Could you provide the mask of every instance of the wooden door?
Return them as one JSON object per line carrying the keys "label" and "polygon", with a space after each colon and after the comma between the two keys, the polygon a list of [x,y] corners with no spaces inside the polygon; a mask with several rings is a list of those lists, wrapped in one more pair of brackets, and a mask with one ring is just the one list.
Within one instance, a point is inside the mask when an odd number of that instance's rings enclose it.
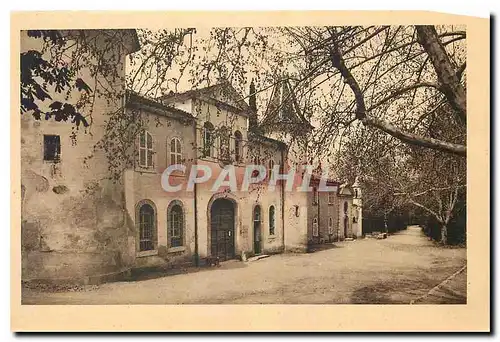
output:
{"label": "wooden door", "polygon": [[232,259],[235,255],[234,244],[234,206],[231,201],[223,199],[218,199],[213,204],[211,210],[211,256],[217,256],[222,260]]}

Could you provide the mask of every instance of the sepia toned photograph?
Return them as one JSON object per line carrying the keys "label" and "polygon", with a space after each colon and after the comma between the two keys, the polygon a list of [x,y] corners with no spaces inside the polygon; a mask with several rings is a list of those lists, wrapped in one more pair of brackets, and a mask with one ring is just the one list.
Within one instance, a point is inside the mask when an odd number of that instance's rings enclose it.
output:
{"label": "sepia toned photograph", "polygon": [[468,304],[468,159],[467,102],[469,30],[464,23],[389,25],[337,25],[333,20],[330,25],[176,26],[141,25],[134,28],[74,28],[28,27],[17,32],[20,98],[14,125],[20,126],[19,243],[19,280],[21,306],[79,305],[106,306],[132,305],[175,306],[231,304],[299,304],[373,306],[386,305],[458,308]]}

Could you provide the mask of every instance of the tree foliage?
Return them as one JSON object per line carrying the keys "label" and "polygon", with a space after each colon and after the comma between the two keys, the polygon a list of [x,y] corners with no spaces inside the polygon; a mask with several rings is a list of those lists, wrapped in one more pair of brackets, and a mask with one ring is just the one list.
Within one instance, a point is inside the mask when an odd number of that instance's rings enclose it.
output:
{"label": "tree foliage", "polygon": [[[292,83],[292,92],[306,117],[318,128],[311,143],[317,151],[330,151],[339,144],[340,138],[360,121],[364,126],[373,127],[406,143],[466,156],[465,132],[460,143],[433,138],[427,134],[426,118],[435,116],[437,109],[446,104],[453,109],[448,121],[466,127],[466,100],[465,91],[466,69],[465,31],[453,26],[434,27],[430,26],[348,26],[342,27],[212,28],[208,34],[197,36],[194,31],[177,30],[175,35],[163,33],[150,42],[151,47],[141,60],[139,70],[152,70],[166,59],[167,68],[161,68],[161,74],[168,74],[168,66],[177,71],[175,77],[156,79],[146,93],[153,94],[161,83],[163,92],[171,86],[176,90],[181,78],[187,77],[187,83],[195,87],[214,84],[222,80],[231,82],[239,91],[247,95],[250,79],[254,79],[263,114],[266,103],[266,91],[284,79]],[[160,51],[156,46],[169,46]],[[142,81],[141,90],[148,88]],[[165,59],[162,50],[168,51]]]}
{"label": "tree foliage", "polygon": [[[213,28],[209,30],[182,28],[171,30],[137,30],[142,49],[129,57],[126,88],[152,99],[174,92],[212,85],[223,81],[231,84],[246,97],[254,96],[252,102],[262,119],[270,99],[270,91],[276,84],[285,80],[291,85],[288,97],[292,95],[302,116],[316,126],[309,138],[309,153],[319,159],[329,158],[331,164],[341,163],[335,156],[351,159],[342,162],[351,173],[345,172],[346,176],[361,172],[381,181],[370,185],[387,204],[396,201],[387,187],[375,173],[388,173],[396,179],[410,168],[412,172],[424,174],[420,167],[451,167],[452,162],[441,165],[436,162],[454,160],[450,154],[463,158],[466,154],[466,34],[463,28],[452,26],[333,26],[329,27],[273,27]],[[92,125],[92,104],[96,96],[114,99],[125,95],[115,86],[120,74],[116,69],[117,42],[121,31],[98,30],[92,34],[81,30],[71,39],[54,31],[30,31],[29,35],[44,41],[41,51],[29,51],[21,55],[21,100],[23,113],[29,111],[37,119],[71,120],[76,124]],[[138,118],[120,110],[107,114],[105,135],[97,145],[108,153],[113,167],[122,168],[128,164],[116,161],[122,157],[127,159],[127,150],[123,145],[132,144],[140,127],[129,122]],[[53,100],[49,88],[66,95],[75,90],[81,95],[76,102]],[[78,73],[85,68],[90,69],[90,77],[84,80]],[[251,79],[254,83],[253,94],[248,91]],[[47,109],[42,109],[41,102],[48,103]],[[399,192],[419,191],[405,188]],[[98,45],[99,39],[104,39],[104,44]]]}

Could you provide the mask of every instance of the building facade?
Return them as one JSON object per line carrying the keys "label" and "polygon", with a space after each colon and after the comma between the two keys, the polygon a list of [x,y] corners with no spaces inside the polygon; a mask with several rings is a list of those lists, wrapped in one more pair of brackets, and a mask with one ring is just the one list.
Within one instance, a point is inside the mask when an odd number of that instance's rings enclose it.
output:
{"label": "building facade", "polygon": [[[305,252],[310,244],[330,242],[361,234],[361,192],[358,184],[353,187],[331,180],[326,183],[339,189],[334,192],[318,192],[319,177],[311,177],[312,192],[288,191],[285,181],[277,181],[275,186],[268,185],[273,173],[285,173],[297,167],[294,183],[305,169],[299,167],[307,163],[307,135],[313,127],[291,105],[283,105],[283,93],[290,94],[290,85],[278,84],[274,92],[281,92],[281,98],[274,96],[274,110],[266,109],[263,120],[257,120],[258,107],[248,105],[227,82],[210,87],[152,99],[130,92],[115,103],[103,101],[96,103],[91,135],[85,135],[75,146],[68,138],[71,126],[49,121],[40,122],[26,116],[21,117],[22,220],[23,280],[41,280],[83,282],[99,282],[126,274],[131,268],[166,267],[176,264],[203,264],[205,257],[217,257],[224,260],[265,253]],[[105,131],[105,112],[124,108],[126,115],[140,122],[141,129],[128,148],[131,158],[117,181],[110,181],[108,164],[103,151],[95,153],[91,161],[82,161]],[[259,182],[242,189],[248,164],[262,165],[266,171]],[[204,182],[190,185],[188,179],[193,165],[210,171],[211,177]],[[228,182],[214,191],[214,184],[229,164],[234,167],[235,189]],[[280,130],[290,132],[290,124],[299,130],[298,139],[288,141],[278,134]],[[45,152],[57,143],[58,160],[46,160]],[[164,173],[171,165],[183,165],[185,169]],[[165,191],[165,181],[170,186],[180,186],[177,191]],[[132,37],[128,52],[138,50]],[[125,53],[116,67],[123,71]],[[278,107],[286,109],[277,115],[273,114]],[[250,176],[260,177],[258,171]],[[27,41],[23,48],[30,48]]]}

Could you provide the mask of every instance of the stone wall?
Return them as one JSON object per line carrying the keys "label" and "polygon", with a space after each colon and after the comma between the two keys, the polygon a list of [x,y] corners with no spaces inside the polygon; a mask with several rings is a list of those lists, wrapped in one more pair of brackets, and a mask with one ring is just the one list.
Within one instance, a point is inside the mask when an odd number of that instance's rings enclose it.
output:
{"label": "stone wall", "polygon": [[[21,165],[22,213],[21,217],[22,279],[26,281],[50,279],[54,281],[85,282],[92,276],[117,272],[127,269],[133,260],[127,248],[130,231],[125,210],[122,187],[106,179],[109,173],[105,152],[92,150],[97,142],[103,136],[106,114],[121,107],[121,99],[112,100],[96,97],[93,109],[93,121],[90,128],[76,130],[76,141],[71,136],[75,131],[72,123],[56,122],[52,120],[36,120],[28,113],[21,115]],[[44,135],[56,135],[60,136],[61,154],[59,162],[44,161]],[[40,41],[27,37],[26,33],[21,34],[21,51],[40,49]],[[78,76],[83,78],[92,88],[93,84],[86,70],[82,70]],[[124,76],[123,64],[125,59],[124,54],[117,65],[118,71]],[[52,99],[65,101],[64,94],[52,92]],[[94,156],[84,164],[84,158],[90,155]],[[69,101],[75,100],[74,94],[70,94]],[[116,83],[118,89],[123,85]]]}

